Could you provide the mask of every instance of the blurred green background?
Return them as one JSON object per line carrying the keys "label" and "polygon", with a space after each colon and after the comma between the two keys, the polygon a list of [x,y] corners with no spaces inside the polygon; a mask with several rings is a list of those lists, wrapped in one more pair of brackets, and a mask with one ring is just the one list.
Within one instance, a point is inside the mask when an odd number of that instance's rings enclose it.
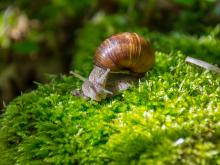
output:
{"label": "blurred green background", "polygon": [[[134,31],[149,38],[153,44],[154,49],[169,52],[176,50],[182,51],[186,54],[220,65],[220,48],[219,44],[220,32],[220,0],[119,0],[110,0],[106,1],[100,0],[32,0],[6,0],[0,3],[0,109],[12,99],[21,93],[36,88],[36,82],[47,82],[47,78],[46,74],[67,74],[72,69],[77,69],[81,67],[82,62],[87,63],[84,57],[88,56],[92,58],[94,52],[103,39],[115,33],[126,31]],[[91,68],[83,68],[79,71],[86,77],[88,72]]]}

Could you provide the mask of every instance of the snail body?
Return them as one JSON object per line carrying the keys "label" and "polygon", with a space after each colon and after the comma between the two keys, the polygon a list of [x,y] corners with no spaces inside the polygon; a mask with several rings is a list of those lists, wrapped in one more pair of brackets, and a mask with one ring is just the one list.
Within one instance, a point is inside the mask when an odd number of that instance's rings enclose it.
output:
{"label": "snail body", "polygon": [[84,96],[92,99],[93,100],[100,101],[108,96],[112,96],[118,93],[118,92],[126,89],[133,84],[138,82],[139,78],[143,76],[150,69],[151,69],[155,61],[154,53],[150,47],[150,43],[140,36],[134,33],[123,32],[125,33],[116,34],[105,40],[103,42],[98,48],[95,54],[94,61],[94,67],[90,74],[88,79],[83,83],[82,88],[82,92]]}

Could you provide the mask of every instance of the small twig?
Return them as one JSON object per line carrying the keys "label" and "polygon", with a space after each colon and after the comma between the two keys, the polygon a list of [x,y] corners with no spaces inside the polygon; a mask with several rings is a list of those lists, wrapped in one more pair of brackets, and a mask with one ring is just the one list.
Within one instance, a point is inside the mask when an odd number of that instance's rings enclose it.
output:
{"label": "small twig", "polygon": [[206,69],[209,70],[216,72],[220,74],[220,68],[204,61],[190,57],[187,57],[185,60],[185,61],[196,65]]}

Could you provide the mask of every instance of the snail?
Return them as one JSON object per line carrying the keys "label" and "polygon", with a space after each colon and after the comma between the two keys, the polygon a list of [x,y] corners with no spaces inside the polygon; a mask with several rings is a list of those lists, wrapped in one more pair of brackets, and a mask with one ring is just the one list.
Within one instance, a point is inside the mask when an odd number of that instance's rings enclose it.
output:
{"label": "snail", "polygon": [[[96,51],[94,58],[94,67],[90,74],[88,79],[86,79],[77,74],[73,72],[72,73],[77,77],[84,81],[82,88],[82,92],[83,96],[90,98],[93,100],[100,101],[105,98],[109,96],[114,96],[120,91],[124,90],[131,86],[132,84],[137,83],[139,79],[145,75],[145,73],[153,67],[155,60],[155,56],[153,50],[151,49],[149,41],[147,41],[142,37],[135,33],[124,32],[112,36],[103,41]],[[74,94],[76,95],[79,94],[75,92]]]}

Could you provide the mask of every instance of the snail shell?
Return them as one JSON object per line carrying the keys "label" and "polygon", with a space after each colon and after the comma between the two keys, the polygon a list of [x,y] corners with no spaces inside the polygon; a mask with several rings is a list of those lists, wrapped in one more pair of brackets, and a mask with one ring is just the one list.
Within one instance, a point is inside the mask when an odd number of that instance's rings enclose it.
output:
{"label": "snail shell", "polygon": [[123,32],[125,33],[116,34],[105,40],[103,42],[99,47],[96,52],[94,60],[94,64],[99,67],[104,68],[108,68],[112,71],[116,71],[127,70],[134,73],[140,74],[144,73],[149,70],[153,66],[155,59],[154,53],[150,47],[150,43],[140,36],[135,33]]}
{"label": "snail shell", "polygon": [[[95,55],[94,60],[94,67],[89,76],[89,78],[85,80],[82,86],[82,95],[93,100],[100,101],[105,98],[113,96],[119,92],[126,89],[133,84],[137,83],[140,76],[143,76],[145,72],[149,70],[153,65],[155,61],[154,53],[150,47],[150,43],[140,36],[134,33],[123,32],[125,33],[116,34],[105,40],[103,42],[98,48]],[[126,72],[127,74],[123,74]]]}

